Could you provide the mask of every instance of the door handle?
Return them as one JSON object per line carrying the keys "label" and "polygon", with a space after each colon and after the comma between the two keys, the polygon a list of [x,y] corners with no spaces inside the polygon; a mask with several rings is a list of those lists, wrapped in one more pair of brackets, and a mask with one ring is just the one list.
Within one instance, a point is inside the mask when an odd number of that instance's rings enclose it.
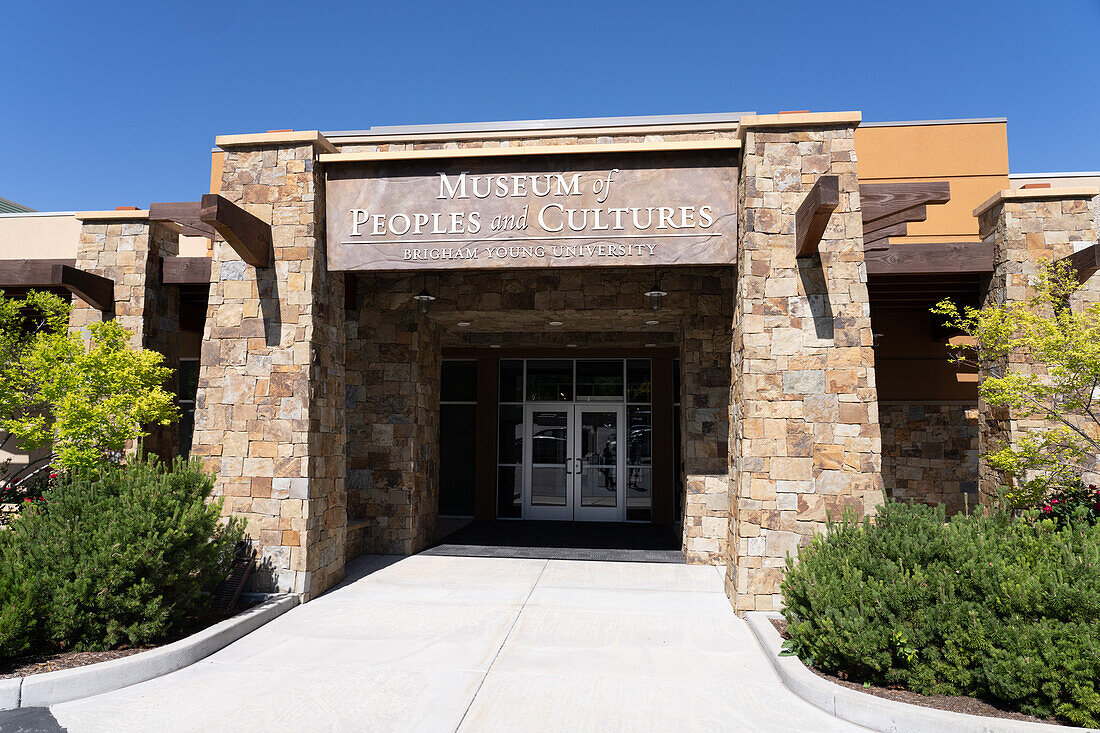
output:
{"label": "door handle", "polygon": [[573,459],[567,457],[566,462],[566,471],[567,475],[571,475],[573,472],[571,469]]}
{"label": "door handle", "polygon": [[582,461],[580,458],[577,458],[573,460],[577,461],[576,462],[576,466],[575,473],[579,474],[581,473]]}

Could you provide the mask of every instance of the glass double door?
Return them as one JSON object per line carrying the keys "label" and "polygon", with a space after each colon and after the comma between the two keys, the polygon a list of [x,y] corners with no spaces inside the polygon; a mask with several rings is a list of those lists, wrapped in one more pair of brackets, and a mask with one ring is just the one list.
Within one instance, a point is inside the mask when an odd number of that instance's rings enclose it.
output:
{"label": "glass double door", "polygon": [[622,437],[626,408],[622,405],[594,404],[529,403],[525,406],[523,484],[523,518],[584,521],[621,521],[625,518],[623,484],[624,450]]}

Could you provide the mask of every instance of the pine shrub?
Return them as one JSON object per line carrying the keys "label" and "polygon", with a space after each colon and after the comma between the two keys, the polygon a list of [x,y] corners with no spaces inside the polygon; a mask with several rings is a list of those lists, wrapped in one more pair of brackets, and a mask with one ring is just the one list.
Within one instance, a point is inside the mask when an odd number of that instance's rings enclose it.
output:
{"label": "pine shrub", "polygon": [[77,650],[102,650],[124,645],[137,645],[162,639],[180,624],[184,617],[199,611],[206,601],[203,595],[227,575],[235,544],[242,538],[243,524],[240,520],[220,521],[220,501],[208,502],[215,479],[196,462],[179,460],[167,467],[153,458],[136,458],[128,462],[61,474],[40,500],[28,506],[0,537],[0,660],[28,651]]}
{"label": "pine shrub", "polygon": [[847,515],[800,552],[797,565],[791,559],[782,586],[789,637],[787,648],[816,669],[879,685],[896,685],[924,694],[967,695],[1040,717],[1055,717],[1076,725],[1097,726],[1100,721],[1100,525],[1084,521],[1054,521],[1034,511],[1021,518],[1000,512],[959,515],[946,522],[943,509],[888,501],[872,521]]}

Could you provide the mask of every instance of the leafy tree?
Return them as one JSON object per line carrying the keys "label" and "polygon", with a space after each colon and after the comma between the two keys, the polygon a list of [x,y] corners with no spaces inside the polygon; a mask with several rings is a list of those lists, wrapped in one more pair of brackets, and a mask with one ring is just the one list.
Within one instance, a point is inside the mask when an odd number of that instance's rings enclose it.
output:
{"label": "leafy tree", "polygon": [[[0,428],[24,450],[53,449],[48,461],[61,470],[92,466],[148,434],[146,425],[171,425],[178,417],[173,395],[162,387],[172,371],[163,365],[164,357],[155,351],[133,349],[128,345],[129,332],[113,320],[89,326],[88,341],[67,329],[70,307],[54,294],[33,292],[23,299],[7,299],[0,290]],[[31,464],[13,478],[25,478],[37,464]]]}
{"label": "leafy tree", "polygon": [[1075,486],[1086,471],[1095,470],[1100,442],[1100,302],[1074,307],[1071,298],[1080,285],[1069,263],[1045,263],[1031,285],[1031,296],[1024,301],[960,310],[951,300],[944,300],[931,309],[973,339],[973,344],[955,346],[954,361],[978,367],[984,375],[978,391],[987,404],[1010,408],[1019,431],[1012,441],[982,456],[1008,479],[1003,498],[1013,507],[1032,505],[1052,490]]}

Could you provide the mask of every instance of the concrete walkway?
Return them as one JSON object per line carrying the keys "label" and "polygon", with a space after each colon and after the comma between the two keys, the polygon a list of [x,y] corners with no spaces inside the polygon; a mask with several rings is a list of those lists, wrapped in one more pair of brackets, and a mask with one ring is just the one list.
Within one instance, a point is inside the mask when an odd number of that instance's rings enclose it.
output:
{"label": "concrete walkway", "polygon": [[718,568],[665,564],[417,556],[407,558],[363,557],[349,568],[349,580],[325,595],[291,611],[202,662],[154,680],[100,696],[55,706],[50,712],[71,733],[117,731],[589,731],[825,731],[858,730],[794,697],[779,681],[745,623],[731,612]]}

